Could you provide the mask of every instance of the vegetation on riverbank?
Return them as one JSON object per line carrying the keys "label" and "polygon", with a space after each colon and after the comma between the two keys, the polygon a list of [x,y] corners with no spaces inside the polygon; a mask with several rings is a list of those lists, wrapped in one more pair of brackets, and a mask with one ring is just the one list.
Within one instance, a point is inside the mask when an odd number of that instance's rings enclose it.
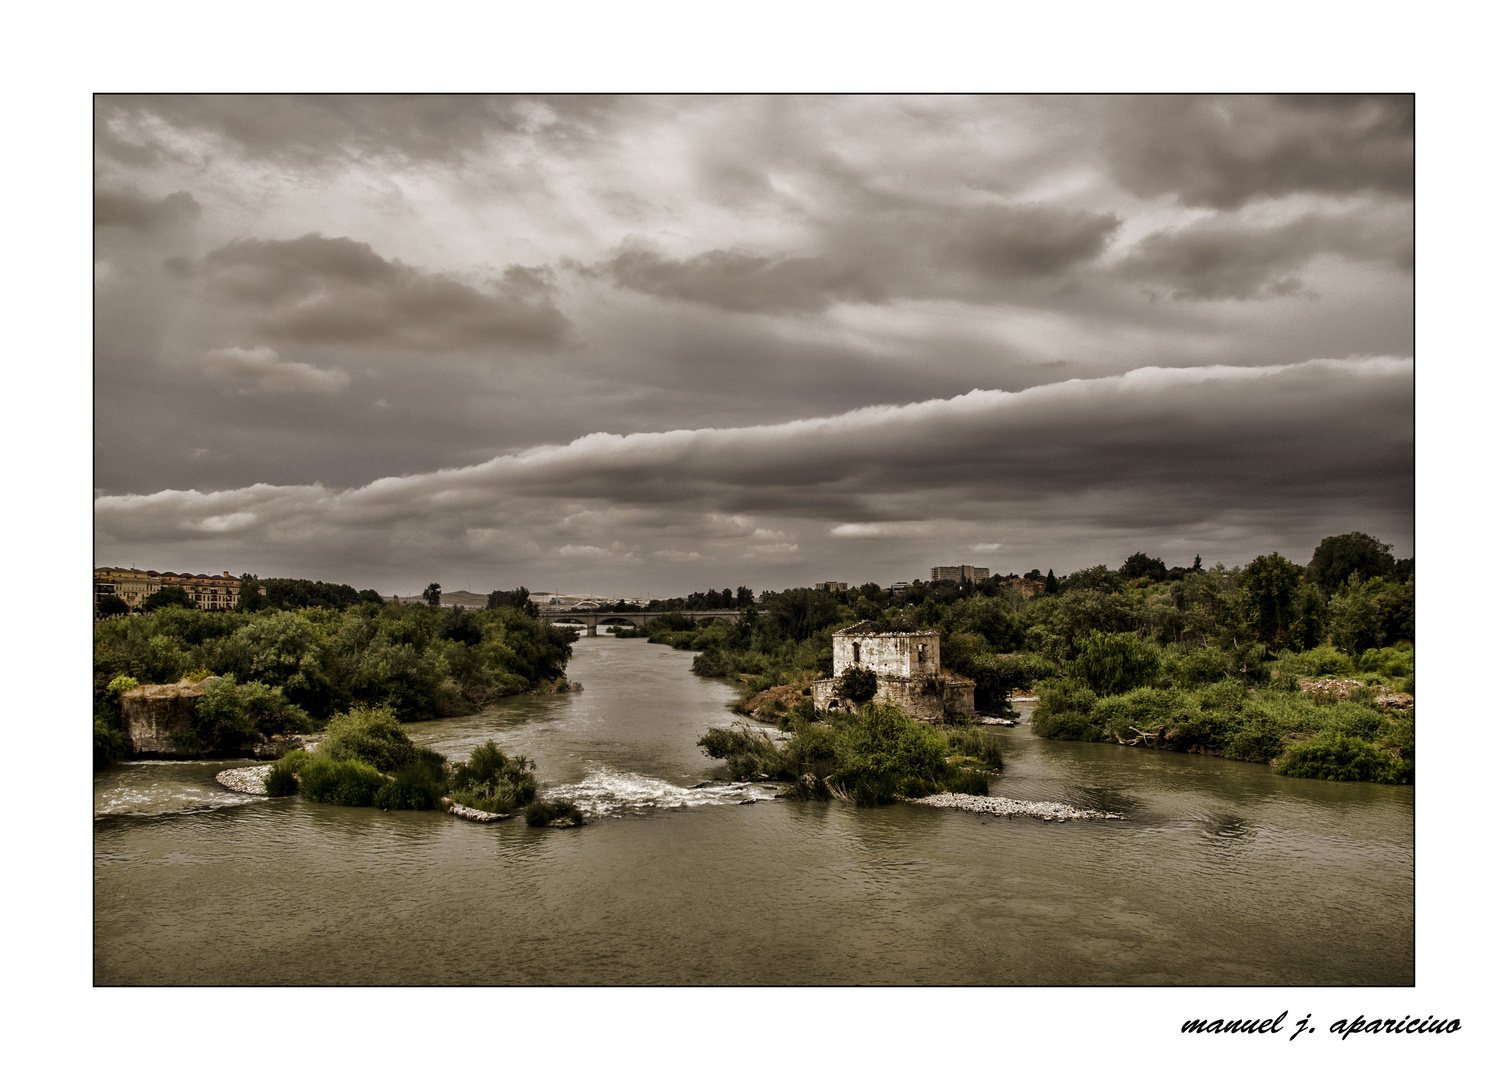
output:
{"label": "vegetation on riverbank", "polygon": [[[109,688],[123,676],[145,683],[172,683],[185,676],[222,675],[201,699],[196,734],[206,748],[249,736],[313,730],[333,714],[354,708],[386,707],[403,721],[470,713],[500,697],[563,679],[575,636],[571,630],[547,626],[510,605],[482,612],[355,601],[343,607],[270,608],[253,612],[208,612],[169,606],[150,613],[100,621],[94,628],[94,679],[97,726],[119,731],[119,692]],[[111,751],[97,736],[97,755]]]}
{"label": "vegetation on riverbank", "polygon": [[798,798],[848,798],[861,805],[875,805],[947,791],[969,794],[987,794],[990,773],[1002,767],[1001,751],[990,736],[977,727],[944,729],[912,720],[902,710],[888,704],[870,703],[818,723],[809,703],[790,712],[781,724],[787,737],[778,742],[767,733],[742,724],[729,728],[711,728],[697,743],[709,757],[725,761],[730,775],[737,780],[766,779],[791,781],[785,792]]}
{"label": "vegetation on riverbank", "polygon": [[[738,679],[746,686],[741,708],[772,687],[790,687],[789,698],[832,672],[831,634],[865,618],[940,633],[943,668],[975,681],[978,712],[1006,714],[1012,692],[1031,691],[1042,697],[1032,721],[1037,735],[1198,752],[1269,763],[1286,775],[1410,784],[1413,776],[1413,559],[1395,560],[1385,545],[1363,533],[1326,537],[1305,566],[1272,552],[1243,567],[1174,567],[1138,551],[1116,571],[1100,565],[1057,578],[1052,570],[974,583],[919,581],[895,594],[872,583],[839,594],[806,588],[762,595],[759,606],[732,622],[697,621],[691,613],[668,613],[638,632],[650,640],[697,652],[691,669],[699,675]],[[1328,676],[1361,684],[1343,696],[1308,685],[1311,679]],[[736,753],[770,756],[742,743]]]}
{"label": "vegetation on riverbank", "polygon": [[355,708],[332,719],[314,753],[294,749],[274,763],[264,784],[268,796],[302,795],[312,801],[347,806],[371,806],[384,810],[434,810],[448,796],[458,804],[488,813],[507,814],[522,806],[534,817],[543,815],[543,822],[566,816],[580,824],[581,812],[566,801],[538,802],[533,762],[522,756],[507,758],[492,739],[473,749],[467,761],[453,765],[433,750],[414,746],[390,707]]}

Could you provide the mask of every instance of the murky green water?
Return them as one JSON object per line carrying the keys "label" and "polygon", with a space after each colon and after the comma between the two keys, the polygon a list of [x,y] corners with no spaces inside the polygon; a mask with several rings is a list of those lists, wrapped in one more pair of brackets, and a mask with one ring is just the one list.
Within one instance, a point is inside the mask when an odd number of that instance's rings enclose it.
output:
{"label": "murky green water", "polygon": [[991,793],[1124,811],[1127,821],[1046,823],[903,805],[877,809],[776,800],[765,786],[698,785],[718,772],[693,744],[709,724],[727,722],[728,687],[689,675],[689,655],[637,640],[581,639],[570,672],[587,687],[581,694],[514,699],[482,715],[411,726],[414,739],[456,758],[487,737],[535,759],[545,792],[560,790],[592,813],[578,830],[528,829],[520,818],[485,826],[436,813],[385,813],[231,794],[211,780],[224,763],[125,764],[99,774],[95,785],[95,980],[102,984],[206,983],[1233,984],[1411,984],[1413,980],[1413,789],[1286,779],[1260,766],[1137,749],[1049,742],[1022,728],[999,731],[1008,763]]}

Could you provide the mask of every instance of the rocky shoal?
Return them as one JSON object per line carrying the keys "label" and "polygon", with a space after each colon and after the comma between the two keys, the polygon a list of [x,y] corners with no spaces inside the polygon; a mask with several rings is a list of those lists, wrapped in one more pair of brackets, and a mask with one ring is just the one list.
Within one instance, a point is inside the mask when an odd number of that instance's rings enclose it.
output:
{"label": "rocky shoal", "polygon": [[1080,809],[1063,803],[1047,802],[1035,802],[953,793],[942,793],[919,799],[907,800],[922,805],[965,810],[977,813],[1008,817],[1021,816],[1035,817],[1048,821],[1124,819],[1123,815],[1095,810]]}
{"label": "rocky shoal", "polygon": [[216,774],[215,781],[229,790],[247,794],[266,795],[265,782],[273,766],[267,763],[263,765],[225,770]]}

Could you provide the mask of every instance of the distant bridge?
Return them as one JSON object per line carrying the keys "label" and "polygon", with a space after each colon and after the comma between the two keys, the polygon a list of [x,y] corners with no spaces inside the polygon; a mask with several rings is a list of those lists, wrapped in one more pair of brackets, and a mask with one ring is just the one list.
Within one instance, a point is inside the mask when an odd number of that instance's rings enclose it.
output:
{"label": "distant bridge", "polygon": [[[644,626],[649,620],[671,613],[667,612],[616,612],[609,610],[563,610],[553,611],[541,609],[539,618],[548,624],[580,629],[584,628],[586,637],[598,636],[597,626]],[[732,621],[739,618],[742,612],[736,610],[680,611],[697,622],[708,618]]]}

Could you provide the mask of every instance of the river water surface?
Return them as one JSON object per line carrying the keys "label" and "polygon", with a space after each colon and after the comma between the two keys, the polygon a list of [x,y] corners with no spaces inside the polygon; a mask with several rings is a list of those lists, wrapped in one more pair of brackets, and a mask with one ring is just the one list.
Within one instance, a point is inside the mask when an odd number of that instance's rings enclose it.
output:
{"label": "river water surface", "polygon": [[690,655],[638,639],[580,639],[569,672],[583,693],[509,699],[479,715],[408,726],[414,740],[458,759],[487,737],[536,761],[543,795],[570,797],[590,815],[586,827],[568,830],[526,828],[521,815],[488,826],[437,813],[385,812],[231,794],[212,781],[225,762],[119,764],[95,779],[95,981],[100,984],[1343,984],[1404,985],[1414,983],[1413,789],[1283,778],[1260,765],[1147,750],[1042,740],[1028,726],[997,730],[1007,761],[990,794],[1118,811],[1126,820],[1052,823],[906,805],[869,809],[776,799],[774,786],[715,783],[720,770],[694,744],[709,725],[729,722],[730,686],[689,674]]}

